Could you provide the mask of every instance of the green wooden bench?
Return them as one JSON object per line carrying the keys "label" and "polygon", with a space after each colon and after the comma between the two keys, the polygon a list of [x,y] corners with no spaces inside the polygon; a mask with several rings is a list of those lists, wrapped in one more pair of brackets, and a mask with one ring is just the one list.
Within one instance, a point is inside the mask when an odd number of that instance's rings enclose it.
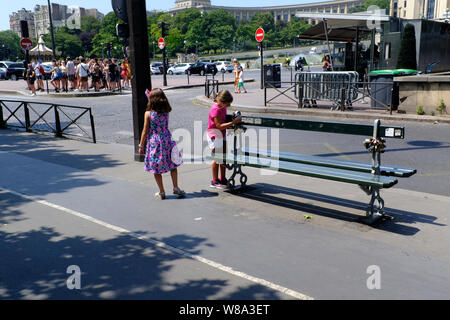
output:
{"label": "green wooden bench", "polygon": [[[242,171],[243,166],[267,169],[297,175],[301,175],[359,185],[371,198],[366,213],[365,222],[372,223],[384,216],[384,201],[380,195],[380,190],[390,188],[398,182],[397,178],[405,178],[414,175],[418,170],[411,168],[388,165],[381,165],[381,154],[385,149],[384,138],[391,138],[404,139],[405,133],[404,127],[397,127],[391,126],[383,127],[380,120],[375,120],[373,125],[322,122],[301,120],[279,119],[244,116],[241,126],[254,126],[287,129],[315,131],[322,132],[368,136],[372,135],[372,139],[367,139],[364,143],[371,153],[372,157],[372,164],[325,157],[267,150],[244,148],[238,151],[237,144],[238,133],[234,135],[234,144],[233,153],[210,155],[209,159],[226,164],[226,168],[233,171],[228,180],[230,190],[246,187],[248,178]],[[236,179],[239,175],[240,186],[236,186]],[[236,133],[238,128],[234,128]]]}

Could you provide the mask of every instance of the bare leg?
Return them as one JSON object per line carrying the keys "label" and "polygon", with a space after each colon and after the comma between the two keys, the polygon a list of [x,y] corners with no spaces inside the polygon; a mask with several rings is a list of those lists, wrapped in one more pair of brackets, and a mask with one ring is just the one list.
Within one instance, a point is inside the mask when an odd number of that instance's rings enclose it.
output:
{"label": "bare leg", "polygon": [[217,161],[213,161],[212,164],[212,176],[214,181],[217,181],[218,180],[218,176],[219,166],[216,162]]}
{"label": "bare leg", "polygon": [[177,168],[174,169],[170,172],[173,184],[174,189],[177,188],[178,188],[178,181]]}
{"label": "bare leg", "polygon": [[224,180],[226,177],[226,169],[225,165],[220,165],[220,176],[221,178],[219,179]]}
{"label": "bare leg", "polygon": [[159,188],[160,192],[160,193],[164,193],[165,192],[164,189],[162,175],[160,174],[154,174],[155,180]]}

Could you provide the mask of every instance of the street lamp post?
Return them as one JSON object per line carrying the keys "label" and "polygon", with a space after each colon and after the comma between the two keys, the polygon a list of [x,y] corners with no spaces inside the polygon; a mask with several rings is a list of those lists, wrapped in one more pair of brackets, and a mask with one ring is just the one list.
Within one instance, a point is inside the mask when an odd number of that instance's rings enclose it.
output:
{"label": "street lamp post", "polygon": [[155,60],[155,42],[154,41],[152,42],[153,46],[153,60]]}
{"label": "street lamp post", "polygon": [[196,54],[198,57],[198,42],[196,39]]}
{"label": "street lamp post", "polygon": [[48,0],[48,9],[50,24],[50,29],[52,45],[52,55],[53,59],[56,59],[55,49],[55,45],[53,29],[53,23],[52,16],[51,5],[50,0]]}
{"label": "street lamp post", "polygon": [[185,40],[182,42],[184,43],[185,51],[184,62],[187,62],[187,45],[186,47],[187,41]]}

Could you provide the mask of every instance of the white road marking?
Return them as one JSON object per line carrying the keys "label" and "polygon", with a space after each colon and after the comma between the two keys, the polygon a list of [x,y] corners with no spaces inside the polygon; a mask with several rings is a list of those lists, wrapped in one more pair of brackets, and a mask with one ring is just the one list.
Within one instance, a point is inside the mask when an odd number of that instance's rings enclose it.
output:
{"label": "white road marking", "polygon": [[202,257],[198,255],[194,255],[188,252],[159,241],[139,235],[126,229],[108,223],[79,212],[66,208],[38,198],[33,196],[26,195],[0,186],[0,191],[6,192],[17,196],[55,209],[91,222],[117,232],[125,234],[148,243],[157,247],[165,249],[183,256],[200,262],[227,273],[275,290],[299,300],[314,300],[314,298],[266,280],[249,275],[243,272],[237,271],[232,268]]}

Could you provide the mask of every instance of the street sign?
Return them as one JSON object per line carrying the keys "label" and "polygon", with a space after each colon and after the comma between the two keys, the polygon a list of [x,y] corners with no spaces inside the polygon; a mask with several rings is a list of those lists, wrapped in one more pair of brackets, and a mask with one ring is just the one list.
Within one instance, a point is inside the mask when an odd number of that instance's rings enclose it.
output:
{"label": "street sign", "polygon": [[265,34],[263,29],[262,28],[258,28],[255,34],[255,38],[257,42],[262,42],[264,38],[264,36]]}
{"label": "street sign", "polygon": [[21,47],[25,50],[29,50],[31,49],[33,44],[31,40],[27,38],[23,38],[20,42]]}
{"label": "street sign", "polygon": [[159,38],[158,43],[159,48],[162,50],[165,48],[165,42],[164,38]]}

